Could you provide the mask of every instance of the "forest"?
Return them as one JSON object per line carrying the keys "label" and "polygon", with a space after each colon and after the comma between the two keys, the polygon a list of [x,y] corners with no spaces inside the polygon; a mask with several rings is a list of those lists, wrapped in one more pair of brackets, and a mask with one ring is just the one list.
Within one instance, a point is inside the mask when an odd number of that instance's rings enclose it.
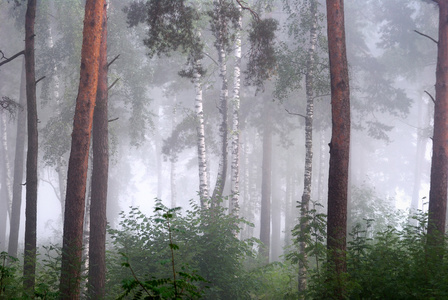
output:
{"label": "forest", "polygon": [[448,182],[448,0],[0,0],[0,287],[0,299],[412,299],[448,299],[448,251],[446,231]]}

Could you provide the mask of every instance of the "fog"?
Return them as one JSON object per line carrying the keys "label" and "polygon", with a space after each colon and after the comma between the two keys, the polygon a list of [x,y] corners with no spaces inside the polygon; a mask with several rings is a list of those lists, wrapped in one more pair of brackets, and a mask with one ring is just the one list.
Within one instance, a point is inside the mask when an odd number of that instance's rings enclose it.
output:
{"label": "fog", "polygon": [[[350,83],[352,123],[350,154],[349,193],[349,227],[370,218],[382,219],[389,213],[395,213],[401,221],[406,221],[409,210],[428,210],[432,144],[437,46],[431,38],[437,38],[438,10],[433,1],[384,0],[380,1],[345,0],[345,24]],[[158,198],[168,207],[182,207],[183,214],[195,204],[200,205],[200,182],[195,108],[197,96],[193,79],[179,76],[180,71],[189,69],[191,58],[181,45],[176,51],[150,56],[146,44],[148,25],[144,22],[130,28],[123,8],[129,6],[131,1],[110,0],[108,8],[108,62],[118,57],[109,67],[109,109],[109,166],[107,218],[110,228],[120,228],[120,211],[128,212],[131,207],[139,207],[144,214],[152,215]],[[242,51],[239,124],[239,215],[255,226],[242,226],[239,238],[260,237],[260,215],[263,186],[263,149],[267,129],[272,133],[271,158],[272,182],[270,186],[271,243],[270,261],[283,260],[284,246],[291,245],[291,230],[297,223],[304,185],[306,92],[305,81],[305,55],[308,51],[309,31],[305,24],[307,10],[300,10],[299,1],[246,1],[263,18],[275,18],[279,24],[273,41],[277,62],[261,86],[248,85],[248,65],[252,49],[249,38],[252,14],[245,10],[241,37]],[[38,212],[37,235],[38,245],[61,244],[63,229],[63,204],[65,200],[70,141],[79,77],[84,2],[75,0],[57,1],[39,1],[36,20],[36,78],[46,77],[37,86],[39,146],[38,177]],[[329,146],[331,135],[331,114],[325,15],[325,4],[321,3],[318,8],[314,103],[312,179],[311,201],[322,204],[320,211],[325,212],[328,190]],[[204,44],[202,90],[209,193],[211,197],[217,181],[221,154],[220,125],[220,98],[221,80],[218,55],[208,16],[195,24]],[[17,128],[17,111],[9,112],[4,109],[1,113],[2,159],[1,164],[2,216],[0,240],[0,251],[7,251],[10,226],[11,191]],[[23,49],[25,4],[14,8],[13,1],[0,0],[0,49],[5,60]],[[231,209],[232,121],[234,69],[235,62],[234,43],[231,38],[226,55],[228,90],[227,167],[222,206]],[[19,102],[23,56],[0,66],[0,95]],[[23,179],[19,242],[19,252],[23,251],[25,215],[25,179]],[[209,1],[186,1],[205,11]],[[91,191],[91,166],[90,162],[86,196],[88,204]]]}

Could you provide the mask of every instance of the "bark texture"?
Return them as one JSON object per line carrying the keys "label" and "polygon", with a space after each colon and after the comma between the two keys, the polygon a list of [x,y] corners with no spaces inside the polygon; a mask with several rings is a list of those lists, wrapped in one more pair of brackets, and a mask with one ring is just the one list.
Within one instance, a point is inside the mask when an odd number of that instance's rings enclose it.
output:
{"label": "bark texture", "polygon": [[234,77],[234,81],[232,105],[232,151],[231,174],[231,193],[232,199],[231,199],[229,212],[235,215],[238,215],[239,207],[239,190],[240,176],[239,172],[240,168],[240,141],[239,143],[240,135],[239,122],[240,100],[240,96],[241,52],[242,54],[241,43],[242,17],[241,13],[242,9],[239,6],[239,13],[238,26],[235,35],[235,56]]}
{"label": "bark texture", "polygon": [[25,222],[25,242],[24,265],[23,273],[24,277],[23,282],[25,292],[29,295],[34,295],[36,262],[36,235],[37,213],[37,182],[38,138],[37,122],[38,123],[37,113],[36,94],[35,69],[35,53],[34,49],[35,39],[34,28],[36,12],[36,0],[28,0],[25,22],[25,57],[26,79],[27,113],[28,145],[26,168],[26,199]]}
{"label": "bark texture", "polygon": [[305,155],[304,188],[301,201],[301,209],[300,213],[301,217],[301,233],[300,252],[303,258],[299,260],[299,275],[298,283],[299,293],[306,290],[307,284],[307,279],[308,259],[306,251],[307,244],[305,240],[305,235],[309,235],[308,228],[309,221],[306,217],[309,210],[309,204],[311,199],[312,183],[313,151],[313,128],[314,106],[314,69],[317,40],[317,24],[318,20],[317,7],[317,0],[310,0],[309,5],[312,25],[311,25],[306,74],[305,79],[307,104],[306,108],[305,127]]}
{"label": "bark texture", "polygon": [[202,91],[201,74],[199,73],[200,67],[201,69],[200,61],[196,61],[194,65],[194,71],[193,78],[196,96],[195,99],[195,108],[197,123],[197,138],[198,156],[199,178],[199,192],[201,207],[204,208],[206,207],[209,196],[208,173],[207,164],[207,157],[205,139],[205,127],[204,123],[203,100]]}
{"label": "bark texture", "polygon": [[24,162],[24,153],[26,133],[26,110],[26,76],[25,65],[24,63],[22,72],[20,94],[19,99],[19,103],[21,107],[17,113],[17,128],[15,152],[14,165],[13,190],[12,204],[10,222],[10,231],[8,249],[8,254],[17,258],[18,244],[18,238],[20,226],[20,217],[22,201],[22,197]]}
{"label": "bark texture", "polygon": [[81,58],[80,81],[76,106],[73,127],[71,149],[69,161],[66,194],[66,202],[64,218],[64,227],[60,287],[60,299],[79,299],[80,295],[81,263],[83,226],[88,158],[95,100],[97,91],[102,22],[105,0],[86,0]]}
{"label": "bark texture", "polygon": [[327,0],[327,18],[328,42],[330,66],[331,86],[332,130],[332,135],[330,145],[330,158],[328,192],[327,246],[330,252],[329,262],[334,268],[337,283],[335,286],[335,290],[330,292],[337,298],[343,299],[343,287],[341,274],[346,272],[346,257],[347,207],[348,175],[349,165],[350,133],[350,96],[348,70],[346,54],[344,17],[344,5],[343,0]]}
{"label": "bark texture", "polygon": [[107,219],[106,215],[107,207],[108,177],[109,156],[108,137],[108,82],[107,77],[108,73],[107,50],[107,7],[103,8],[103,21],[98,80],[98,86],[93,121],[93,137],[92,141],[93,155],[93,161],[90,212],[90,225],[89,258],[88,293],[90,299],[103,299],[105,296],[106,268],[106,231]]}
{"label": "bark texture", "polygon": [[448,81],[448,0],[440,0],[436,1],[439,6],[439,29],[438,50],[436,74],[434,118],[433,149],[431,167],[430,189],[428,215],[428,245],[433,246],[437,246],[442,245],[445,232],[447,201],[448,147],[448,91],[447,87]]}

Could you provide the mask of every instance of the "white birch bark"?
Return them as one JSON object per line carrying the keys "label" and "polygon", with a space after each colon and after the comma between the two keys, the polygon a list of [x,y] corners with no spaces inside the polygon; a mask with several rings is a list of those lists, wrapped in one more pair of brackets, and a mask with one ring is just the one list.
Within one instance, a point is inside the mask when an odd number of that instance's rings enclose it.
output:
{"label": "white birch bark", "polygon": [[[312,176],[312,161],[313,159],[312,140],[314,105],[314,67],[315,61],[314,57],[316,52],[317,38],[317,24],[318,20],[317,9],[317,1],[315,0],[310,1],[311,26],[307,64],[306,79],[305,77],[307,104],[305,123],[305,146],[306,150],[305,161],[304,184],[304,188],[301,205],[301,235],[307,234],[308,223],[306,216],[309,210],[309,203],[311,198]],[[298,283],[299,289],[299,293],[304,291],[307,286],[307,271],[308,267],[306,250],[307,244],[302,235],[302,240],[300,243],[300,251],[302,255],[302,259],[299,260],[299,278]]]}
{"label": "white birch bark", "polygon": [[235,56],[234,77],[234,81],[232,105],[233,110],[232,113],[232,152],[231,175],[231,192],[232,198],[230,204],[230,212],[238,216],[239,206],[239,184],[240,178],[239,174],[240,148],[239,140],[240,138],[239,121],[240,99],[240,89],[241,45],[242,14],[241,16],[242,9],[239,5],[239,14],[238,27],[236,31],[235,42]]}
{"label": "white birch bark", "polygon": [[196,61],[194,64],[194,71],[193,78],[196,96],[195,99],[195,108],[197,123],[197,137],[198,155],[199,177],[199,191],[201,207],[206,208],[207,204],[207,200],[209,197],[208,172],[207,165],[206,144],[205,143],[205,130],[204,121],[203,102],[202,89],[201,74],[199,73],[200,67],[200,61]]}

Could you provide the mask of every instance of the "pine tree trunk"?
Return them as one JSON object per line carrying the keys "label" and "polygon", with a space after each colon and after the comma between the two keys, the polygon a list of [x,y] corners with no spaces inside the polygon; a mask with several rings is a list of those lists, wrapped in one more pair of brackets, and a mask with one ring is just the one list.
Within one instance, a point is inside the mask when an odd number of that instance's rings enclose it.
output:
{"label": "pine tree trunk", "polygon": [[103,13],[103,22],[99,69],[97,94],[93,120],[93,137],[92,141],[93,155],[92,183],[91,190],[90,225],[89,257],[88,294],[90,299],[103,299],[105,295],[106,269],[106,259],[105,254],[107,216],[106,218],[107,204],[108,180],[109,152],[108,141],[108,82],[107,77],[108,73],[107,50],[107,10],[104,6]]}
{"label": "pine tree trunk", "polygon": [[17,258],[18,246],[18,240],[20,225],[20,219],[22,199],[23,179],[23,175],[25,158],[24,156],[26,132],[26,77],[25,64],[23,64],[21,82],[19,105],[22,107],[18,109],[17,122],[17,128],[15,152],[14,165],[13,192],[12,204],[10,222],[10,231],[8,249],[8,254]]}
{"label": "pine tree trunk", "polygon": [[272,222],[271,245],[271,261],[280,261],[280,257],[282,249],[281,244],[281,219],[282,201],[282,197],[280,191],[281,185],[281,172],[279,172],[279,163],[278,159],[274,160],[274,165],[273,169],[274,176],[272,176],[272,195],[271,216]]}
{"label": "pine tree trunk", "polygon": [[236,29],[235,46],[235,55],[234,78],[234,83],[232,105],[233,109],[232,116],[232,152],[231,175],[231,199],[229,212],[237,216],[238,214],[240,204],[239,203],[239,187],[240,177],[239,173],[240,165],[240,145],[239,141],[240,137],[239,121],[240,99],[240,86],[241,48],[241,39],[242,21],[241,8],[239,5],[239,11],[238,28]]}
{"label": "pine tree trunk", "polygon": [[36,236],[37,214],[37,186],[38,182],[37,175],[38,146],[37,113],[35,71],[34,44],[35,39],[34,28],[36,9],[36,0],[28,0],[28,3],[25,20],[25,57],[26,79],[27,111],[28,143],[26,170],[26,199],[25,222],[25,242],[24,265],[23,273],[24,277],[23,282],[25,292],[29,295],[33,295],[35,283],[36,257]]}
{"label": "pine tree trunk", "polygon": [[105,0],[86,0],[83,36],[83,42],[81,54],[81,61],[80,82],[76,104],[72,136],[71,150],[68,169],[66,202],[64,222],[64,228],[60,288],[60,299],[79,299],[80,293],[82,242],[86,184],[91,133],[98,81],[99,61],[103,12]]}
{"label": "pine tree trunk", "polygon": [[433,148],[431,168],[430,190],[428,214],[428,238],[427,242],[429,246],[442,246],[445,232],[447,201],[448,159],[448,91],[447,87],[448,83],[448,22],[446,21],[448,17],[448,0],[438,0],[439,10],[439,29],[438,50],[436,76],[434,118]]}
{"label": "pine tree trunk", "polygon": [[327,0],[327,18],[328,44],[330,64],[331,90],[332,124],[332,136],[330,144],[330,158],[328,192],[327,247],[330,252],[329,259],[330,266],[334,266],[336,284],[335,289],[329,292],[338,299],[344,298],[344,287],[341,281],[343,279],[342,275],[346,270],[346,258],[347,208],[348,174],[349,166],[350,132],[350,97],[348,71],[345,41],[344,14],[344,7],[343,0]]}
{"label": "pine tree trunk", "polygon": [[195,99],[195,107],[197,123],[197,136],[198,156],[199,178],[199,189],[200,203],[202,208],[206,207],[209,196],[208,173],[207,164],[207,160],[205,138],[205,128],[204,121],[203,102],[201,76],[199,72],[200,68],[200,61],[196,61],[194,65],[194,72],[193,76],[196,96]]}
{"label": "pine tree trunk", "polygon": [[271,173],[272,167],[272,118],[269,112],[269,105],[265,103],[264,114],[264,121],[263,144],[262,171],[262,185],[261,204],[260,227],[260,239],[262,246],[260,253],[267,263],[269,262],[270,246],[271,217],[271,183],[272,177]]}

